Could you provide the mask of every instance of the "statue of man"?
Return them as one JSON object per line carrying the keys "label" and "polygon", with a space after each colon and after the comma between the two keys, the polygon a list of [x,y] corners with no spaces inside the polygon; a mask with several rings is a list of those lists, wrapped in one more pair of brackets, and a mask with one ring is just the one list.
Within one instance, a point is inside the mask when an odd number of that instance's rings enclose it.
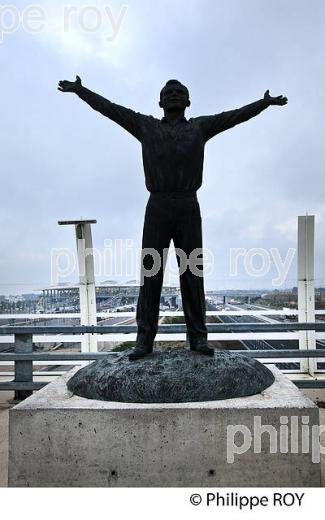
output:
{"label": "statue of man", "polygon": [[[94,109],[121,126],[141,142],[146,187],[150,193],[145,213],[142,242],[141,282],[137,306],[136,319],[138,328],[136,346],[128,359],[133,360],[143,357],[152,352],[154,339],[157,332],[161,292],[167,252],[172,238],[176,251],[182,252],[176,256],[179,268],[182,256],[190,260],[193,251],[200,259],[199,273],[188,260],[187,269],[180,269],[180,286],[184,313],[191,350],[207,355],[213,355],[214,350],[208,346],[205,312],[205,301],[202,262],[202,236],[200,208],[196,193],[202,183],[202,176],[205,144],[209,139],[222,132],[257,115],[271,105],[281,106],[287,104],[287,98],[282,96],[271,97],[267,89],[263,98],[241,108],[212,115],[185,119],[185,109],[190,106],[189,91],[179,80],[169,80],[161,90],[159,105],[164,110],[164,117],[160,119],[139,113],[110,101],[84,87],[78,75],[75,82],[60,81],[58,89],[63,92],[74,92]],[[155,263],[154,256],[146,251],[153,251],[158,254],[161,261],[154,275],[151,271]]]}

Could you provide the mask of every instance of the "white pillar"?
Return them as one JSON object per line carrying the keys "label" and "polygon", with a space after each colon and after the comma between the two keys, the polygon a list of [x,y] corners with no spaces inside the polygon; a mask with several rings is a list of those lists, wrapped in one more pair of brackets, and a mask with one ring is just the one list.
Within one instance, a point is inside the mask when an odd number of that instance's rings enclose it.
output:
{"label": "white pillar", "polygon": [[[80,220],[76,221],[59,221],[59,225],[75,224],[75,230],[79,275],[80,314],[80,321],[81,325],[97,325],[96,298],[93,250],[91,224],[97,223],[97,220]],[[82,352],[97,352],[97,334],[84,334],[82,337],[81,348]]]}
{"label": "white pillar", "polygon": [[[298,259],[297,263],[298,271],[298,322],[315,322],[315,302],[314,279],[314,215],[298,216]],[[316,349],[315,331],[299,331],[299,349]],[[316,359],[301,359],[301,372],[308,372],[313,375],[317,366]]]}

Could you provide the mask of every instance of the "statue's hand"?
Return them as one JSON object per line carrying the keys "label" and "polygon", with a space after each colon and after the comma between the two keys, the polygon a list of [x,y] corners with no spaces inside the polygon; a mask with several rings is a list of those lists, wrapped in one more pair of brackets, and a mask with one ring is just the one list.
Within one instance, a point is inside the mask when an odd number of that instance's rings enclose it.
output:
{"label": "statue's hand", "polygon": [[270,90],[267,90],[264,95],[264,99],[267,100],[270,105],[275,105],[282,106],[286,104],[287,104],[288,100],[287,97],[282,96],[282,95],[275,97],[270,96],[269,91]]}
{"label": "statue's hand", "polygon": [[72,82],[64,80],[59,82],[58,90],[59,90],[62,92],[69,92],[76,93],[78,89],[78,88],[82,86],[81,80],[79,76],[76,76],[76,81]]}

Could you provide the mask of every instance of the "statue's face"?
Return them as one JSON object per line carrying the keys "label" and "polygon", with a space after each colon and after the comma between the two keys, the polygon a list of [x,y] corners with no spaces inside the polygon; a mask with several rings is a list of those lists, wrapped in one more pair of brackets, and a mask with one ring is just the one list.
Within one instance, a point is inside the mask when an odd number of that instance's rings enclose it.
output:
{"label": "statue's face", "polygon": [[185,87],[179,83],[172,83],[165,86],[161,94],[161,98],[159,104],[160,107],[166,110],[184,110],[191,104],[188,97],[188,93]]}

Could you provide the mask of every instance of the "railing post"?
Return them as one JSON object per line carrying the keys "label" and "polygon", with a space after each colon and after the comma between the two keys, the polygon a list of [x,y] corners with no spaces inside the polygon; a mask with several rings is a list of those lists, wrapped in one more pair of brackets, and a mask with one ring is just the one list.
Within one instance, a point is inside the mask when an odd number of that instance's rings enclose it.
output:
{"label": "railing post", "polygon": [[[74,220],[70,221],[58,221],[59,225],[65,225],[74,224],[75,230],[79,275],[79,288],[80,310],[80,321],[81,325],[97,325],[96,292],[95,284],[94,261],[91,225],[98,222],[95,220]],[[81,352],[95,352],[98,350],[97,345],[97,334],[82,334],[81,345]]]}
{"label": "railing post", "polygon": [[[298,322],[315,322],[314,265],[314,215],[298,216],[298,258],[297,262],[298,270]],[[299,331],[299,349],[316,349],[315,331]],[[318,363],[313,357],[302,360],[300,367],[302,372],[308,372],[313,376]]]}
{"label": "railing post", "polygon": [[[33,382],[33,361],[15,361],[15,382]],[[28,353],[32,353],[33,349],[32,334],[15,334],[14,350],[16,354]],[[34,393],[30,390],[15,390],[15,400],[23,400]]]}
{"label": "railing post", "polygon": [[[81,324],[86,325],[97,325],[96,300],[93,249],[91,229],[91,223],[81,223],[76,226],[76,239],[78,260],[79,272],[79,279],[80,309]],[[97,334],[84,334],[82,337],[81,350],[91,352],[97,351]]]}

